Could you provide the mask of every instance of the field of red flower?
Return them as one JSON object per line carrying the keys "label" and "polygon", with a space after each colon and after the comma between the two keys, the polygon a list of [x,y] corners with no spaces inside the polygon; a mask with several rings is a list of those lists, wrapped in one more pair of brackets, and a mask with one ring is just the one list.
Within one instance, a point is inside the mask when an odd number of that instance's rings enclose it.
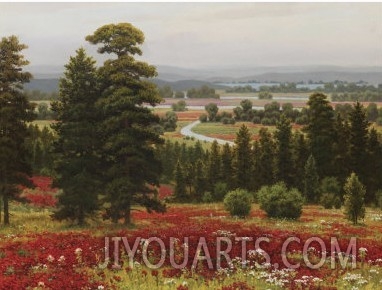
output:
{"label": "field of red flower", "polygon": [[[381,284],[382,246],[382,225],[380,212],[369,210],[364,226],[353,226],[346,221],[341,210],[325,210],[315,206],[306,206],[299,221],[276,220],[268,219],[257,205],[253,205],[250,217],[243,220],[230,217],[221,204],[186,205],[170,204],[165,214],[149,214],[141,209],[133,212],[134,228],[124,228],[112,225],[105,221],[98,221],[83,229],[70,227],[66,224],[56,222],[55,230],[48,230],[34,218],[31,212],[12,227],[0,229],[0,289],[206,289],[353,289],[379,289]],[[339,251],[349,258],[348,265],[342,270],[339,253],[333,256],[335,268],[331,269],[333,238],[338,242]],[[169,196],[173,190],[168,186],[161,186],[158,193],[161,198]],[[138,237],[138,242],[130,264],[125,241],[133,250]],[[23,230],[23,224],[28,224],[32,220],[36,223],[35,230]],[[356,238],[356,249],[351,254],[348,249],[352,237]],[[163,255],[163,263],[159,269],[148,268],[146,263],[155,264],[161,261]],[[281,255],[284,242],[291,237],[295,238],[286,246],[286,256]],[[110,263],[104,268],[105,248],[110,255]],[[154,237],[163,241],[163,246],[155,240],[145,247],[145,242]],[[356,257],[356,269],[349,268],[352,256]],[[22,216],[22,210],[12,211],[13,217]],[[314,240],[306,246],[307,241],[313,237],[321,239],[323,244]],[[287,269],[286,261],[292,265],[301,264],[295,269]],[[316,269],[309,268],[309,263],[316,265],[322,261],[322,265]],[[181,269],[174,268],[174,261],[185,266]],[[227,250],[229,260],[218,252]],[[47,191],[51,190],[48,183],[41,180]],[[245,268],[243,262],[243,254],[247,255]],[[119,261],[116,265],[114,253],[118,255]],[[118,241],[114,237],[124,238],[125,242]],[[51,211],[47,210],[41,214],[49,215]],[[105,244],[105,237],[109,244],[109,250]],[[217,263],[221,255],[221,268]],[[204,240],[206,247],[199,245]],[[233,247],[228,252],[228,243]]]}

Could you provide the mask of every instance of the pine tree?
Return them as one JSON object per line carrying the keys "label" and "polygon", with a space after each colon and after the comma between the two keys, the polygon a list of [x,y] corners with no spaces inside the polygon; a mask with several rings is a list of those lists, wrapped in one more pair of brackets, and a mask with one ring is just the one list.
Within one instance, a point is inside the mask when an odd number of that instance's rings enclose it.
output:
{"label": "pine tree", "polygon": [[256,173],[259,177],[259,187],[266,185],[272,185],[275,181],[275,152],[276,150],[274,141],[272,135],[267,128],[261,128],[259,132],[259,152],[256,154],[259,154],[259,167]]}
{"label": "pine tree", "polygon": [[333,171],[332,162],[334,159],[334,155],[332,145],[334,142],[334,112],[327,98],[327,96],[321,93],[315,93],[310,96],[308,103],[308,114],[309,118],[308,125],[304,129],[310,141],[310,149],[316,161],[317,171],[320,176],[333,176]]}
{"label": "pine tree", "polygon": [[174,174],[175,178],[174,198],[178,201],[185,201],[187,200],[186,187],[185,174],[182,166],[179,161],[178,161],[176,165]]}
{"label": "pine tree", "polygon": [[218,144],[216,140],[212,143],[210,153],[207,165],[207,174],[208,186],[208,190],[211,191],[213,190],[214,186],[221,178],[221,164],[220,149]]}
{"label": "pine tree", "polygon": [[147,79],[157,76],[155,67],[134,58],[134,56],[143,54],[140,46],[144,41],[144,33],[129,23],[108,24],[99,28],[91,35],[87,36],[86,40],[93,44],[99,44],[98,53],[112,54],[117,58],[107,59],[99,70],[102,97],[98,103],[101,110],[102,125],[101,126],[103,143],[102,154],[105,166],[106,190],[106,199],[111,205],[108,211],[108,215],[114,222],[123,217],[125,224],[131,224],[131,207],[137,204],[144,206],[148,210],[164,211],[165,207],[158,199],[154,198],[155,186],[159,186],[159,178],[161,174],[161,163],[156,158],[154,153],[155,147],[163,142],[158,133],[152,126],[159,124],[159,118],[145,104],[154,106],[162,102],[156,86]]}
{"label": "pine tree", "polygon": [[195,180],[194,197],[194,201],[198,202],[202,201],[202,199],[203,195],[206,190],[207,185],[206,183],[205,166],[202,160],[200,159],[196,161],[195,176]]}
{"label": "pine tree", "polygon": [[290,120],[286,118],[285,114],[282,114],[279,121],[277,122],[275,135],[276,147],[276,180],[285,182],[285,184],[290,188],[293,184],[293,163],[291,146],[292,136],[292,129]]}
{"label": "pine tree", "polygon": [[247,126],[243,124],[240,128],[239,132],[237,134],[235,141],[234,155],[235,155],[234,161],[235,173],[236,185],[238,188],[247,189],[250,187],[251,175],[252,171],[251,156],[251,136]]}
{"label": "pine tree", "polygon": [[365,202],[377,202],[376,197],[376,192],[382,188],[382,145],[378,138],[378,134],[375,128],[372,128],[369,133],[367,148],[368,160],[367,164],[368,164],[367,168],[366,177],[366,191]]}
{"label": "pine tree", "polygon": [[[16,36],[3,37],[0,42],[0,198],[2,202],[4,213],[4,224],[10,224],[9,204],[9,200],[18,196],[20,184],[31,185],[28,179],[28,175],[31,174],[31,168],[27,161],[31,159],[28,156],[28,149],[25,142],[28,135],[27,123],[34,119],[33,108],[23,91],[23,84],[29,81],[32,77],[30,73],[23,71],[23,67],[29,64],[29,63],[20,52],[28,47],[20,43]],[[1,207],[0,209],[0,221],[1,219]]]}
{"label": "pine tree", "polygon": [[344,198],[345,202],[345,213],[348,219],[348,220],[352,221],[355,226],[359,219],[363,219],[365,215],[365,204],[364,199],[366,190],[363,185],[359,180],[357,175],[353,172],[348,178],[344,187],[345,194]]}
{"label": "pine tree", "polygon": [[228,143],[225,143],[223,147],[222,153],[221,155],[222,167],[221,171],[222,179],[227,185],[229,190],[231,190],[234,188],[233,179],[233,175],[234,171],[233,166],[233,153]]}
{"label": "pine tree", "polygon": [[308,160],[309,154],[309,147],[307,143],[307,141],[305,137],[305,135],[298,131],[293,134],[293,150],[292,148],[293,153],[294,165],[295,165],[294,170],[294,186],[299,189],[300,192],[304,192],[305,165],[307,160]]}
{"label": "pine tree", "polygon": [[97,77],[95,62],[92,58],[86,55],[85,50],[82,48],[77,50],[75,57],[70,57],[70,61],[65,67],[64,77],[60,81],[59,100],[52,105],[52,110],[57,113],[57,122],[51,126],[56,131],[58,138],[54,147],[57,158],[55,169],[58,174],[54,181],[55,185],[64,191],[58,196],[59,206],[53,217],[59,220],[70,219],[84,225],[86,216],[91,215],[98,209],[98,195],[100,191],[101,179],[99,169],[101,163],[97,153],[100,145],[97,129],[99,114],[95,105],[99,97]]}
{"label": "pine tree", "polygon": [[333,170],[334,176],[337,176],[343,188],[343,186],[347,177],[350,173],[349,162],[349,142],[350,130],[348,122],[342,118],[341,114],[337,114],[335,126],[335,132],[334,139],[335,141],[333,145],[334,154],[334,160],[333,164],[334,172]]}
{"label": "pine tree", "polygon": [[[368,139],[368,128],[370,124],[366,117],[366,112],[362,104],[356,102],[353,106],[352,110],[349,115],[350,125],[350,171],[356,173],[360,181],[365,185],[367,177],[368,157],[367,151]],[[368,203],[371,200],[367,200]]]}
{"label": "pine tree", "polygon": [[307,202],[314,203],[312,202],[317,202],[319,198],[319,185],[320,187],[319,180],[319,176],[317,172],[317,169],[315,159],[312,155],[310,155],[306,163],[305,167],[304,188],[304,194],[307,201]]}

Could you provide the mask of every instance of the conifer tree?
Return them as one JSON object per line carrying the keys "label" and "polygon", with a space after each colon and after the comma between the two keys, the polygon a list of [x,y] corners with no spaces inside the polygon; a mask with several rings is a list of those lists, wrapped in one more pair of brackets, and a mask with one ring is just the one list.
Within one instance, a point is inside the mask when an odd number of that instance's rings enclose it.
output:
{"label": "conifer tree", "polygon": [[218,144],[216,140],[211,145],[210,153],[207,165],[208,191],[212,191],[215,185],[221,178],[221,166],[220,149]]}
{"label": "conifer tree", "polygon": [[342,188],[346,180],[350,173],[349,160],[349,142],[350,130],[348,122],[342,118],[341,114],[337,114],[335,125],[335,129],[334,142],[333,146],[334,154],[333,170],[334,176],[337,176],[342,186]]}
{"label": "conifer tree", "polygon": [[182,166],[180,162],[178,161],[176,165],[174,174],[175,178],[175,185],[174,192],[174,196],[177,201],[186,201],[187,197],[186,191],[186,187],[185,174]]}
{"label": "conifer tree", "polygon": [[108,211],[108,216],[115,222],[124,217],[125,224],[131,224],[130,215],[132,206],[139,204],[143,206],[148,210],[164,211],[165,207],[158,199],[154,198],[155,186],[159,186],[159,178],[161,174],[161,165],[159,160],[155,157],[154,148],[163,142],[158,133],[153,127],[159,124],[159,117],[152,112],[145,104],[154,106],[162,102],[156,86],[147,79],[157,76],[155,67],[144,62],[136,60],[134,56],[143,54],[140,46],[144,41],[144,33],[129,23],[108,24],[99,28],[91,35],[87,36],[86,40],[95,45],[99,45],[98,52],[102,54],[111,54],[112,58],[105,61],[103,66],[99,70],[101,81],[101,98],[98,103],[100,107],[102,122],[101,126],[103,143],[102,155],[105,166],[106,190],[106,199],[111,205]]}
{"label": "conifer tree", "polygon": [[240,128],[239,132],[237,134],[235,141],[236,147],[235,145],[234,154],[235,155],[234,162],[235,171],[236,187],[244,189],[249,189],[250,185],[252,169],[251,158],[251,135],[248,129],[248,127],[243,124]]}
{"label": "conifer tree", "polygon": [[317,202],[319,198],[319,185],[320,187],[319,180],[319,176],[317,172],[317,169],[315,159],[312,154],[310,155],[306,163],[305,167],[304,188],[304,194],[307,201],[308,202],[312,203],[313,202]]}
{"label": "conifer tree", "polygon": [[275,135],[276,147],[276,180],[285,182],[285,184],[290,188],[293,184],[293,163],[291,146],[292,136],[292,129],[290,120],[283,114],[282,114],[279,121],[277,122]]}
{"label": "conifer tree", "polygon": [[332,146],[334,138],[334,112],[332,107],[327,99],[327,96],[321,93],[315,93],[310,96],[308,103],[308,123],[304,130],[307,134],[308,138],[310,141],[310,150],[316,161],[317,171],[320,176],[333,176],[333,171],[332,164],[334,157]]}
{"label": "conifer tree", "polygon": [[199,202],[202,200],[203,195],[207,188],[206,183],[205,166],[202,160],[200,158],[196,163],[195,173],[194,200],[194,201]]}
{"label": "conifer tree", "polygon": [[365,202],[376,202],[376,192],[380,189],[382,189],[382,145],[378,138],[378,134],[375,128],[372,128],[369,133],[367,148],[368,160],[367,165],[368,163],[366,174],[366,191]]}
{"label": "conifer tree", "polygon": [[275,181],[275,152],[276,150],[274,141],[272,135],[267,128],[261,128],[259,132],[259,152],[256,154],[259,154],[259,165],[258,170],[256,173],[259,177],[259,187],[266,185],[272,185]]}
{"label": "conifer tree", "polygon": [[59,206],[53,217],[59,220],[70,219],[81,225],[84,224],[86,216],[91,215],[98,209],[98,193],[100,193],[101,179],[99,169],[101,164],[98,154],[100,144],[97,130],[99,113],[95,105],[99,97],[98,84],[95,62],[91,57],[87,56],[84,49],[80,48],[65,67],[64,77],[60,81],[59,100],[53,103],[52,110],[57,113],[57,122],[51,126],[57,132],[58,139],[54,145],[57,160],[55,168],[57,175],[54,181],[55,185],[63,190],[62,194],[58,196]]}
{"label": "conifer tree", "polygon": [[[367,120],[365,108],[357,101],[353,106],[352,110],[349,115],[350,127],[350,167],[350,171],[356,173],[360,181],[365,185],[366,181],[367,167],[369,166],[368,161],[367,144],[368,146],[368,128],[370,124],[368,120]],[[367,200],[368,203],[371,200]]]}
{"label": "conifer tree", "polygon": [[304,192],[305,165],[307,160],[308,160],[309,154],[309,147],[307,143],[307,141],[303,133],[302,133],[298,131],[293,134],[293,156],[295,168],[294,169],[294,186],[299,189],[300,192]]}
{"label": "conifer tree", "polygon": [[227,184],[228,188],[228,189],[232,190],[234,188],[233,181],[234,170],[233,167],[233,153],[228,143],[225,143],[223,147],[222,153],[221,155],[222,167],[221,171],[222,181],[223,181]]}
{"label": "conifer tree", "polygon": [[345,202],[344,207],[345,205],[345,213],[348,219],[348,220],[352,221],[355,226],[359,219],[363,219],[365,215],[365,204],[364,200],[366,191],[363,185],[359,180],[357,175],[353,172],[348,178],[344,187],[345,194],[344,198]]}
{"label": "conifer tree", "polygon": [[[28,47],[20,42],[16,36],[3,37],[0,42],[0,199],[4,212],[4,224],[10,224],[9,204],[9,200],[16,197],[19,192],[19,184],[31,185],[28,179],[28,175],[31,174],[31,168],[27,161],[30,160],[25,142],[28,135],[27,122],[32,121],[34,117],[33,108],[23,91],[23,84],[30,81],[32,74],[23,71],[23,67],[29,64],[29,63],[20,52]],[[0,209],[0,221],[1,219],[1,207]]]}

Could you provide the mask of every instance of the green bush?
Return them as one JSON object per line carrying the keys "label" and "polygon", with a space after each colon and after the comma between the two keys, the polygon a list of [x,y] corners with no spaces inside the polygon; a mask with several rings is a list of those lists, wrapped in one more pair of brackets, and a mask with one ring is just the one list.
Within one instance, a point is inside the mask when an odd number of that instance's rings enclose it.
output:
{"label": "green bush", "polygon": [[326,209],[330,209],[334,208],[338,209],[341,207],[342,203],[340,196],[341,191],[341,187],[336,177],[326,177],[321,181],[320,188],[321,196],[320,200],[320,204]]}
{"label": "green bush", "polygon": [[340,198],[333,193],[329,193],[327,192],[322,194],[320,200],[320,204],[326,209],[332,209],[333,207],[337,209],[338,209],[341,207],[342,203]]}
{"label": "green bush", "polygon": [[225,209],[229,212],[231,216],[237,216],[241,218],[244,218],[249,215],[251,209],[252,197],[248,191],[241,189],[237,189],[227,193],[224,199],[224,205]]}
{"label": "green bush", "polygon": [[302,207],[304,203],[304,199],[300,192],[296,188],[288,189],[283,182],[281,182],[271,186],[263,186],[257,193],[257,198],[260,204],[260,208],[267,213],[268,217],[279,218],[283,218],[298,219],[301,215],[302,211]]}

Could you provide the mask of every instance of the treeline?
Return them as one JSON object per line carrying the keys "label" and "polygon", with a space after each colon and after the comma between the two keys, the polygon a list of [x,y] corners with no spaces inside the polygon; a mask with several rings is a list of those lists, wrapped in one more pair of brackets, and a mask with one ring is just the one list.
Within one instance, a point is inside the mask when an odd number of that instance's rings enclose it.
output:
{"label": "treeline", "polygon": [[221,122],[224,124],[233,124],[237,121],[253,122],[255,124],[260,124],[267,126],[275,125],[280,120],[280,116],[283,114],[290,119],[292,123],[295,123],[301,125],[305,125],[308,121],[307,111],[306,107],[301,110],[295,109],[291,103],[287,103],[281,104],[275,101],[264,105],[264,109],[253,109],[253,104],[250,100],[246,99],[240,102],[240,106],[233,109],[233,113],[224,111],[220,113],[217,104],[211,103],[205,106],[206,114],[201,114],[199,120],[202,122]]}
{"label": "treeline", "polygon": [[360,103],[354,103],[347,119],[343,118],[341,114],[335,114],[325,95],[318,93],[312,95],[308,103],[308,122],[302,131],[292,132],[291,120],[282,113],[276,127],[276,131],[272,134],[266,127],[260,130],[258,139],[252,143],[252,138],[247,127],[243,125],[237,135],[234,148],[228,145],[220,146],[215,142],[209,150],[204,150],[199,142],[189,148],[183,144],[167,142],[162,146],[158,147],[157,154],[163,165],[163,182],[175,182],[175,199],[181,201],[189,201],[198,202],[206,200],[211,196],[216,200],[220,200],[224,197],[224,193],[231,189],[240,188],[255,192],[265,185],[271,185],[281,181],[285,183],[288,188],[296,188],[303,193],[307,202],[312,203],[331,203],[327,207],[337,206],[343,202],[343,189],[346,179],[352,172],[356,173],[360,181],[366,186],[366,194],[365,199],[368,204],[377,204],[382,186],[382,146],[381,137],[374,128],[371,128],[366,116],[366,111]]}

